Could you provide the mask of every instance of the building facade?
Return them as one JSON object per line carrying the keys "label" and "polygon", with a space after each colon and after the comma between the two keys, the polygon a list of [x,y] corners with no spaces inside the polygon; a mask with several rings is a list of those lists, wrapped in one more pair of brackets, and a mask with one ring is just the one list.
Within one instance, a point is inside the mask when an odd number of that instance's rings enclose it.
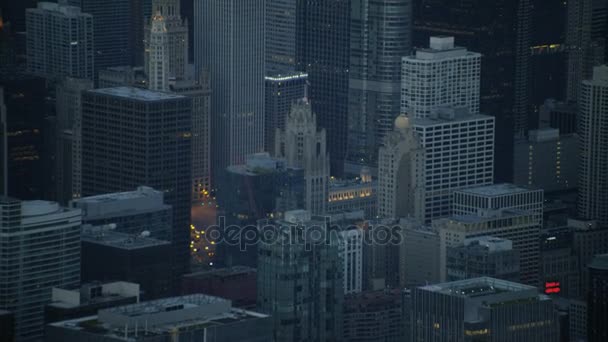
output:
{"label": "building facade", "polygon": [[41,77],[58,79],[66,76],[93,80],[95,59],[94,48],[93,15],[81,11],[79,7],[47,2],[39,2],[37,8],[27,9],[26,16],[27,38],[26,42],[28,71]]}
{"label": "building facade", "polygon": [[411,288],[415,286],[419,286],[436,283],[440,282],[439,265],[439,251],[440,243],[439,234],[430,227],[419,223],[413,219],[401,219],[399,223],[402,230],[402,240],[399,249],[399,283],[401,288]]}
{"label": "building facade", "polygon": [[13,312],[15,321],[15,334],[17,342],[42,338],[44,326],[44,306],[51,302],[51,288],[58,286],[77,286],[80,282],[80,266],[81,248],[80,244],[81,210],[61,208],[58,203],[42,201],[21,201],[3,196],[0,200],[0,253],[2,257],[0,272],[0,309]]}
{"label": "building facade", "polygon": [[423,170],[425,166],[425,151],[422,147],[419,137],[415,135],[409,118],[402,114],[394,121],[394,130],[386,135],[384,144],[379,150],[378,177],[378,216],[385,218],[395,218],[411,216],[418,218],[423,217],[423,210],[422,206],[423,200],[424,177]]}
{"label": "building facade", "polygon": [[522,283],[535,286],[538,284],[540,255],[539,238],[541,226],[537,220],[533,212],[517,210],[505,210],[498,212],[487,212],[476,215],[455,215],[449,218],[433,221],[433,227],[439,233],[440,243],[440,271],[441,281],[445,281],[448,277],[447,270],[447,257],[448,249],[464,245],[467,239],[489,236],[511,240],[514,248],[519,253],[519,262],[520,278]]}
{"label": "building facade", "polygon": [[348,140],[348,98],[350,63],[350,29],[351,1],[335,0],[317,1],[297,2],[296,13],[296,70],[305,72],[309,74],[310,89],[309,96],[313,112],[317,115],[319,127],[327,130],[327,144],[331,161],[331,174],[335,176],[341,176],[343,172]]}
{"label": "building facade", "polygon": [[369,168],[363,167],[359,178],[351,180],[330,179],[329,184],[329,197],[327,207],[327,214],[334,214],[342,212],[356,211],[361,210],[364,212],[364,217],[369,219],[377,217],[378,199],[377,194],[378,180],[373,180]]}
{"label": "building facade", "polygon": [[261,241],[258,251],[258,272],[257,285],[258,293],[257,306],[259,310],[272,316],[275,341],[342,341],[342,311],[344,286],[342,276],[338,245],[337,241],[315,240],[306,230],[313,229],[329,229],[323,221],[311,221],[308,213],[300,211],[285,213],[285,221],[276,221],[272,229],[276,234],[274,239]]}
{"label": "building facade", "polygon": [[265,50],[264,45],[265,33],[265,9],[263,0],[213,0],[211,1],[196,1],[195,6],[195,63],[198,75],[208,70],[213,92],[211,98],[211,157],[212,179],[229,166],[243,164],[246,156],[264,150],[264,102]]}
{"label": "building facade", "polygon": [[597,220],[600,225],[608,225],[608,184],[604,181],[608,168],[608,147],[604,142],[608,137],[608,129],[606,129],[608,114],[608,65],[594,68],[593,79],[583,81],[579,103],[578,131],[580,140],[579,151],[580,156],[578,186],[579,191],[578,204],[578,216],[584,219]]}
{"label": "building facade", "polygon": [[466,107],[471,114],[479,114],[480,98],[480,86],[481,54],[469,51],[465,48],[454,46],[454,37],[431,37],[429,49],[417,49],[415,55],[403,57],[401,75],[402,79],[401,90],[401,113],[405,113],[413,118],[427,118],[438,108],[443,106]]}
{"label": "building facade", "polygon": [[479,215],[485,211],[500,210],[521,210],[533,212],[540,226],[542,226],[543,214],[544,190],[532,188],[505,183],[506,184],[495,184],[484,186],[467,188],[455,191],[452,204],[453,215]]}
{"label": "building facade", "polygon": [[348,107],[348,161],[360,165],[376,165],[378,149],[381,145],[385,135],[393,129],[393,122],[399,113],[401,85],[401,58],[410,54],[411,48],[411,36],[413,23],[412,12],[412,0],[390,0],[380,1],[356,0],[351,3],[350,36],[349,102]]}
{"label": "building facade", "polygon": [[69,206],[83,210],[83,223],[95,226],[106,225],[115,225],[114,229],[119,232],[134,235],[138,235],[145,231],[149,232],[151,237],[163,240],[171,241],[173,228],[172,213],[172,207],[164,202],[164,193],[142,185],[133,191],[111,193],[85,197],[71,201]]}
{"label": "building facade", "polygon": [[316,215],[322,215],[327,211],[330,165],[330,157],[327,152],[328,148],[325,129],[317,130],[317,117],[311,110],[311,105],[307,102],[301,100],[293,104],[290,112],[287,118],[284,131],[276,128],[275,155],[285,159],[289,167],[304,169],[306,187],[305,192],[305,209]]}
{"label": "building facade", "polygon": [[296,0],[274,0],[265,2],[266,10],[266,31],[265,35],[266,53],[265,59],[267,75],[275,75],[280,74],[285,75],[296,70],[296,25],[298,5]]}
{"label": "building facade", "polygon": [[558,129],[547,128],[528,131],[528,138],[515,139],[513,168],[513,184],[538,188],[548,192],[574,189],[577,185],[578,169],[578,136],[573,134],[567,135],[561,135]]}
{"label": "building facade", "polygon": [[55,155],[56,165],[55,177],[57,190],[56,189],[57,200],[61,203],[65,205],[73,198],[79,198],[82,192],[81,188],[82,178],[82,102],[81,100],[82,92],[93,88],[93,80],[85,79],[66,78],[57,87],[56,107],[57,119],[57,150]]}
{"label": "building facade", "polygon": [[119,87],[87,91],[83,93],[82,105],[83,109],[83,153],[82,170],[84,177],[82,183],[83,197],[131,190],[141,185],[149,186],[164,192],[165,203],[172,206],[172,230],[171,239],[173,246],[174,278],[177,286],[178,277],[189,269],[189,260],[191,189],[191,156],[192,100],[184,96],[126,87]]}
{"label": "building facade", "polygon": [[406,313],[409,309],[404,302],[404,295],[400,289],[389,290],[371,291],[346,296],[344,300],[344,311],[343,336],[345,341],[376,342],[397,342],[406,340]]}
{"label": "building facade", "polygon": [[603,341],[608,339],[608,328],[605,323],[608,318],[608,253],[601,255],[597,255],[589,265],[590,284],[587,302],[588,304],[588,340],[591,342]]}
{"label": "building facade", "polygon": [[555,342],[559,341],[559,321],[553,302],[549,297],[538,293],[535,287],[497,279],[483,277],[415,288],[412,293],[412,340],[435,341],[471,341],[475,340],[498,341],[520,341],[531,342],[540,340]]}
{"label": "building facade", "polygon": [[[276,135],[277,129],[284,130],[293,105],[298,101],[306,97],[307,90],[308,74],[297,72],[287,72],[289,73],[277,74],[265,77],[265,130],[264,145],[265,151],[275,153]],[[282,1],[269,1],[266,3],[279,3]]]}
{"label": "building facade", "polygon": [[519,282],[519,255],[518,251],[513,249],[512,242],[509,240],[487,236],[471,239],[466,239],[462,246],[448,248],[446,255],[447,258],[446,263],[448,281],[454,281],[482,277],[490,277],[515,282]]}

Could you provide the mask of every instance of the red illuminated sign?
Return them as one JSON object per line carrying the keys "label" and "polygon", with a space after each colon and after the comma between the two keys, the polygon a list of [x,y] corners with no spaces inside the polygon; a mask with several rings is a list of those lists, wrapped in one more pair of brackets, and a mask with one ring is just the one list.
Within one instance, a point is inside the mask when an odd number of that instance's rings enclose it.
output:
{"label": "red illuminated sign", "polygon": [[561,292],[560,283],[561,282],[545,282],[545,291],[543,291],[547,294],[556,294]]}

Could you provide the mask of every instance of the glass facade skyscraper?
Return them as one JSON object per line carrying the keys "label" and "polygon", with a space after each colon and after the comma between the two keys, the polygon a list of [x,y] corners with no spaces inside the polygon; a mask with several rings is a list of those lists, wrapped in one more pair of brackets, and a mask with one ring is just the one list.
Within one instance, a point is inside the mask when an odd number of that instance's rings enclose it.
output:
{"label": "glass facade skyscraper", "polygon": [[309,73],[309,81],[311,86],[309,94],[313,112],[317,115],[319,127],[327,130],[327,143],[331,160],[331,174],[340,176],[343,172],[347,146],[348,122],[348,96],[350,48],[350,23],[351,1],[343,0],[322,0],[320,1],[299,1],[297,6],[296,25],[296,69]]}
{"label": "glass facade skyscraper", "polygon": [[376,165],[378,150],[386,133],[392,130],[394,120],[399,114],[401,71],[401,58],[410,54],[411,47],[412,15],[412,0],[384,0],[380,1],[356,0],[352,2],[350,38],[349,100],[348,160],[356,164]]}

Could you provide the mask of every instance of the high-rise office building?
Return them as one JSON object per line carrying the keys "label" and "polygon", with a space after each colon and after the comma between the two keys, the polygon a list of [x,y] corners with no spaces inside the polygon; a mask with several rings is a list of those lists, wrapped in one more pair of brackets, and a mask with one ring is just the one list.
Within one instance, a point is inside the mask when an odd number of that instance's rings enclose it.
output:
{"label": "high-rise office building", "polygon": [[440,108],[437,113],[425,118],[412,120],[413,129],[419,137],[421,145],[425,150],[423,206],[424,206],[423,216],[415,218],[428,222],[432,219],[449,215],[452,198],[454,190],[475,186],[492,184],[493,178],[495,123],[495,119],[490,116],[469,113],[463,108]]}
{"label": "high-rise office building", "polygon": [[447,281],[454,281],[482,277],[490,277],[515,282],[519,282],[519,255],[518,251],[513,249],[513,245],[510,240],[497,238],[489,236],[478,237],[480,238],[465,239],[464,244],[460,246],[448,248],[446,256]]}
{"label": "high-rise office building", "polygon": [[317,114],[319,126],[327,131],[327,143],[331,160],[331,174],[337,176],[341,176],[343,172],[348,140],[348,100],[350,57],[350,29],[351,1],[337,0],[326,0],[322,1],[301,1],[297,3],[296,24],[296,70],[308,72],[311,87],[309,94],[313,112]]}
{"label": "high-rise office building", "polygon": [[419,137],[415,135],[411,122],[405,115],[401,114],[394,122],[394,130],[386,135],[384,144],[379,150],[378,177],[378,216],[386,218],[396,218],[409,216],[416,217],[423,217],[423,201],[422,192],[424,187],[423,172],[425,165],[425,151],[422,147]]}
{"label": "high-rise office building", "polygon": [[487,211],[472,215],[455,215],[448,218],[433,221],[433,228],[439,232],[440,244],[440,271],[441,281],[445,281],[447,277],[447,253],[449,248],[463,245],[467,239],[489,236],[511,240],[513,248],[519,253],[520,267],[520,278],[522,283],[533,285],[537,285],[539,277],[539,263],[540,259],[539,240],[541,226],[534,212],[518,210],[503,210],[501,211]]}
{"label": "high-rise office building", "polygon": [[[449,216],[453,191],[471,186],[492,184],[493,174],[494,117],[468,113],[466,108],[440,108],[428,118],[409,119],[402,115],[396,121],[396,126],[404,124],[411,132],[405,135],[397,133],[397,129],[387,137],[385,144],[380,150],[379,179],[379,216],[397,218],[410,216],[428,224],[433,218]],[[418,151],[412,155],[410,149]]]}
{"label": "high-rise office building", "polygon": [[303,99],[293,104],[283,131],[277,128],[275,142],[275,155],[286,159],[286,164],[290,167],[303,169],[306,183],[305,196],[305,209],[315,215],[324,215],[327,209],[330,166],[330,157],[327,152],[328,148],[325,129],[317,130],[317,116],[311,110],[311,105]]}
{"label": "high-rise office building", "polygon": [[412,331],[411,340],[432,342],[447,341],[513,341],[532,342],[541,340],[555,342],[559,341],[559,320],[553,301],[545,295],[539,293],[535,287],[497,279],[483,277],[415,288],[412,292]]}
{"label": "high-rise office building", "polygon": [[604,143],[608,136],[608,65],[594,68],[593,79],[583,81],[579,103],[578,133],[580,142],[579,149],[580,157],[578,186],[579,190],[578,205],[578,214],[581,218],[595,220],[601,225],[608,225],[608,183],[604,182],[608,170],[608,145]]}
{"label": "high-rise office building", "polygon": [[257,285],[258,293],[257,306],[259,310],[272,316],[274,324],[274,338],[278,341],[342,341],[342,327],[343,282],[337,241],[313,240],[311,230],[328,233],[329,226],[323,221],[310,220],[310,215],[304,211],[285,212],[285,220],[276,221],[272,226],[276,238],[261,241],[258,251]]}
{"label": "high-rise office building", "polygon": [[164,203],[164,192],[142,186],[133,191],[111,193],[79,198],[70,202],[71,207],[78,208],[83,211],[83,223],[95,226],[112,225],[117,232],[135,235],[139,235],[147,230],[150,237],[162,240],[172,241],[172,207]]}
{"label": "high-rise office building", "polygon": [[202,76],[198,81],[193,80],[171,81],[169,85],[169,90],[174,93],[186,96],[192,98],[192,201],[196,202],[204,200],[210,193],[211,188],[210,167],[210,139],[211,91],[207,77]]}
{"label": "high-rise office building", "polygon": [[308,74],[297,72],[289,72],[265,77],[265,111],[264,148],[266,152],[275,153],[275,147],[276,133],[277,129],[284,130],[286,125],[287,119],[294,103],[306,97],[307,90]]}
{"label": "high-rise office building", "polygon": [[97,79],[99,71],[110,67],[125,66],[143,66],[144,40],[144,21],[142,0],[67,0],[69,4],[80,7],[83,12],[92,14],[94,23],[94,31],[95,79]]}
{"label": "high-rise office building", "polygon": [[265,35],[266,53],[265,59],[266,67],[266,74],[270,76],[279,74],[284,75],[292,72],[296,70],[296,15],[298,8],[298,0],[265,0],[266,12],[266,31]]}
{"label": "high-rise office building", "polygon": [[456,43],[482,54],[480,108],[481,112],[496,117],[497,128],[496,133],[495,168],[494,176],[496,181],[503,182],[511,181],[511,159],[514,132],[524,134],[528,129],[528,110],[530,49],[532,12],[532,4],[530,0],[501,0],[490,2],[483,0],[475,0],[464,2],[454,2],[450,0],[438,0],[434,1],[414,0],[414,45],[420,47],[426,45],[430,36],[453,35]]}
{"label": "high-rise office building", "polygon": [[589,265],[590,286],[587,300],[588,308],[588,340],[591,342],[598,342],[608,340],[608,328],[606,324],[608,317],[608,254],[603,254],[595,257]]}
{"label": "high-rise office building", "polygon": [[513,170],[513,183],[522,186],[529,186],[541,189],[548,192],[573,189],[577,187],[578,167],[578,136],[573,134],[561,135],[559,130],[552,128],[545,128],[528,132],[528,137],[515,140]]}
{"label": "high-rise office building", "polygon": [[147,185],[164,192],[165,203],[173,207],[172,241],[174,250],[173,258],[176,283],[179,276],[189,269],[189,229],[191,200],[191,148],[192,100],[184,96],[126,87],[118,87],[85,91],[82,100],[82,147],[83,154],[82,167],[82,196],[89,196],[122,191],[129,191],[141,185]]}
{"label": "high-rise office building", "polygon": [[382,143],[385,135],[392,130],[394,119],[399,115],[401,86],[401,58],[410,54],[411,48],[411,37],[413,22],[411,0],[385,0],[381,1],[357,0],[351,2],[350,35],[349,103],[348,108],[348,161],[355,164],[376,165],[378,149]]}
{"label": "high-rise office building", "polygon": [[454,37],[431,37],[429,48],[415,50],[415,55],[403,57],[401,73],[402,82],[401,87],[401,112],[412,118],[426,118],[430,116],[440,107],[450,106],[457,107],[466,107],[471,114],[479,114],[480,96],[480,84],[481,54],[469,51],[465,48],[454,46]]}
{"label": "high-rise office building", "polygon": [[186,77],[188,62],[188,28],[185,22],[181,19],[180,4],[180,0],[154,0],[152,4],[152,16],[150,22],[146,27],[145,32],[145,67],[149,80],[149,88],[152,90],[165,91],[169,90],[169,80],[182,80]]}
{"label": "high-rise office building", "polygon": [[[48,193],[54,190],[54,183],[48,176],[46,160],[54,154],[53,145],[45,144],[45,140],[53,140],[54,130],[46,125],[48,115],[45,98],[49,95],[46,81],[43,77],[34,76],[19,69],[2,69],[0,73],[0,87],[4,87],[4,103],[6,110],[6,161],[7,195],[22,200],[31,200],[49,198]],[[48,167],[53,167],[50,162]]]}
{"label": "high-rise office building", "polygon": [[82,109],[81,100],[82,92],[93,88],[93,81],[88,79],[67,78],[58,84],[56,89],[57,141],[57,149],[55,155],[55,171],[56,191],[57,201],[65,205],[73,198],[79,198],[81,193],[82,171]]}
{"label": "high-rise office building", "polygon": [[27,39],[27,61],[28,71],[38,76],[55,79],[59,79],[66,76],[81,78],[93,79],[94,73],[94,64],[96,57],[94,50],[94,36],[93,15],[81,11],[79,7],[41,1],[36,8],[28,9],[26,13]]}
{"label": "high-rise office building", "polygon": [[15,315],[15,333],[17,341],[34,340],[42,337],[44,325],[44,306],[51,301],[51,288],[58,286],[77,286],[80,282],[80,243],[81,209],[64,209],[54,202],[36,201],[21,201],[3,196],[0,200],[0,251],[3,267],[0,268],[0,309],[12,311]]}
{"label": "high-rise office building", "polygon": [[566,43],[569,47],[567,77],[567,100],[571,102],[575,102],[579,101],[581,94],[581,82],[593,78],[593,67],[608,62],[608,37],[608,2],[601,0],[573,0],[567,2],[567,18]]}
{"label": "high-rise office building", "polygon": [[[304,207],[305,182],[303,169],[291,167],[284,160],[270,157],[266,152],[247,157],[247,163],[243,165],[234,165],[227,168],[224,173],[218,176],[217,184],[222,190],[217,193],[218,215],[218,223],[221,227],[223,221],[226,227],[236,225],[244,235],[247,228],[257,225],[259,220],[281,217],[284,211],[298,209]],[[256,251],[257,245],[241,245],[246,241],[232,240],[236,236],[226,236],[225,242],[218,246],[218,259],[217,263],[229,266],[237,265],[256,266]]]}
{"label": "high-rise office building", "polygon": [[208,70],[213,92],[211,98],[211,158],[212,178],[218,176],[227,166],[243,164],[246,156],[264,150],[264,81],[265,71],[264,67],[265,51],[264,45],[265,11],[263,0],[210,0],[195,2],[195,63],[198,75]]}
{"label": "high-rise office building", "polygon": [[98,76],[98,84],[97,88],[107,88],[125,86],[130,86],[147,89],[148,87],[148,79],[144,67],[119,66],[117,67],[110,67],[99,71]]}

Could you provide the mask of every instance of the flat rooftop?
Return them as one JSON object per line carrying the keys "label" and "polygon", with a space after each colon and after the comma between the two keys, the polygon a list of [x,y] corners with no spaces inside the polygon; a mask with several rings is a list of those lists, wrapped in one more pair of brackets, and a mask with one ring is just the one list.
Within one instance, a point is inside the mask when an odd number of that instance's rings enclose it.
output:
{"label": "flat rooftop", "polygon": [[243,266],[233,266],[233,267],[204,271],[196,272],[184,275],[184,278],[204,279],[215,278],[227,278],[255,273],[256,273],[256,269],[251,267]]}
{"label": "flat rooftop", "polygon": [[445,115],[437,115],[437,117],[414,118],[410,118],[413,128],[419,127],[434,126],[442,124],[451,123],[459,123],[473,121],[485,120],[490,119],[494,120],[494,117],[488,115],[482,114],[458,113],[453,116],[454,117],[449,117]]}
{"label": "flat rooftop", "polygon": [[531,286],[503,280],[487,277],[483,277],[479,278],[476,278],[438,284],[423,286],[418,288],[427,291],[434,292],[456,296],[469,298],[492,295],[508,292],[537,291],[537,288]]}
{"label": "flat rooftop", "polygon": [[167,100],[182,99],[186,98],[185,96],[168,93],[153,91],[150,90],[132,87],[114,87],[110,88],[106,88],[91,90],[88,92],[107,95],[125,98],[138,100],[143,101],[160,101]]}
{"label": "flat rooftop", "polygon": [[[467,223],[480,223],[492,221],[499,219],[510,218],[514,217],[527,216],[532,216],[535,214],[533,212],[524,210],[516,209],[508,209],[506,210],[497,210],[495,211],[491,210],[484,212],[484,216],[481,216],[473,214],[462,214],[452,215],[446,218],[445,219],[458,222]],[[436,221],[438,222],[444,219],[440,219]]]}
{"label": "flat rooftop", "polygon": [[144,198],[154,198],[163,196],[162,192],[149,187],[140,187],[133,191],[111,193],[85,197],[73,200],[73,203],[101,203],[116,202]]}
{"label": "flat rooftop", "polygon": [[527,188],[508,183],[501,184],[496,184],[463,189],[458,190],[455,192],[463,193],[492,197],[497,196],[501,196],[520,193],[541,191],[543,191],[539,189],[535,189]]}
{"label": "flat rooftop", "polygon": [[148,237],[138,236],[113,231],[109,231],[103,226],[94,227],[84,228],[82,234],[82,241],[117,248],[130,250],[160,246],[169,246],[170,242],[164,240],[160,240]]}

